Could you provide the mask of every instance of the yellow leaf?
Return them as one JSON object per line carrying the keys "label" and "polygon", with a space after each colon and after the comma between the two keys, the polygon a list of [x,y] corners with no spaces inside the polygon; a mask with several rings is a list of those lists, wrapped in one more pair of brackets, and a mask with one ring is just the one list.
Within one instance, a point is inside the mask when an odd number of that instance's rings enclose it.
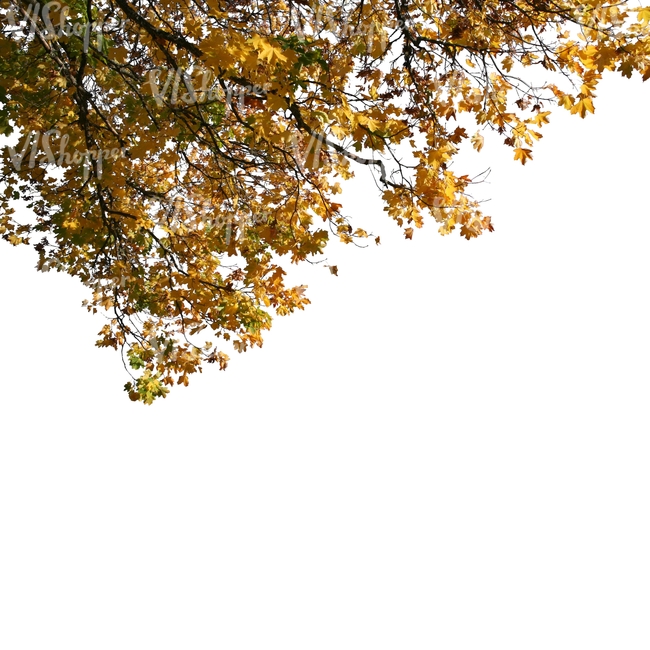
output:
{"label": "yellow leaf", "polygon": [[282,110],[287,108],[287,104],[286,100],[282,97],[276,94],[268,94],[266,103],[269,109],[273,111]]}
{"label": "yellow leaf", "polygon": [[541,112],[536,115],[531,121],[539,126],[549,123],[548,116],[549,114],[550,116],[550,111],[545,111],[547,112]]}
{"label": "yellow leaf", "polygon": [[532,159],[532,150],[525,148],[516,148],[514,151],[514,160],[520,160],[523,166],[527,161]]}
{"label": "yellow leaf", "polygon": [[594,113],[594,108],[592,100],[590,97],[585,97],[579,101],[576,105],[571,108],[570,112],[573,114],[579,114],[581,118],[584,118],[588,112]]}
{"label": "yellow leaf", "polygon": [[274,46],[267,40],[256,34],[251,40],[251,42],[259,53],[258,55],[258,59],[262,59],[271,63],[275,57],[279,62],[286,62],[287,58],[280,48]]}

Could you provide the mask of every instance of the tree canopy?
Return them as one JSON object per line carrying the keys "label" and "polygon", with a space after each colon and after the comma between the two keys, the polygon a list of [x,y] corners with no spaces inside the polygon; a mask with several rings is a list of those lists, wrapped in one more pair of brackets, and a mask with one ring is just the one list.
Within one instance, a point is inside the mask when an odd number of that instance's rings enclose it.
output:
{"label": "tree canopy", "polygon": [[108,315],[97,345],[121,350],[131,380],[124,386],[131,399],[149,403],[211,362],[225,370],[229,351],[260,346],[274,315],[285,315],[308,304],[305,288],[285,284],[286,264],[319,260],[331,237],[350,243],[380,241],[343,212],[340,183],[361,172],[373,175],[386,212],[409,237],[429,219],[436,221],[442,235],[456,230],[468,240],[494,228],[471,193],[473,179],[451,167],[464,140],[480,152],[486,132],[494,131],[522,165],[532,158],[532,147],[556,106],[583,117],[594,110],[595,90],[605,70],[650,78],[650,8],[600,0],[365,0],[77,0],[43,3],[0,1],[0,133],[7,137],[0,164],[0,235],[13,245],[31,245],[37,250],[39,271],[59,270],[77,277],[90,289],[86,309]]}

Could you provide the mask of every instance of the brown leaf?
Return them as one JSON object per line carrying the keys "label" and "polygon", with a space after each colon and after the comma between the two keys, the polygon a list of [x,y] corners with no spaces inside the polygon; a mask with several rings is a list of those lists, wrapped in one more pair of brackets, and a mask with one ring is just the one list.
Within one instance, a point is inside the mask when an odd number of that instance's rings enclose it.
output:
{"label": "brown leaf", "polygon": [[457,127],[454,132],[450,135],[449,140],[455,144],[459,143],[462,139],[467,138],[467,133],[465,129],[461,127]]}

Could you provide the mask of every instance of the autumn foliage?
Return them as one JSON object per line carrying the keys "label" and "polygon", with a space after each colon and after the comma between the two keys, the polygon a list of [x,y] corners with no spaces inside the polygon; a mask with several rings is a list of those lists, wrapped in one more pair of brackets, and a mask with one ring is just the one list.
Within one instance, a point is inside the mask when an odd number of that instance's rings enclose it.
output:
{"label": "autumn foliage", "polygon": [[553,108],[558,106],[582,117],[594,110],[595,91],[604,71],[650,78],[650,8],[591,0],[335,0],[327,3],[302,0],[85,0],[39,4],[13,0],[0,2],[0,132],[5,136],[0,183],[0,235],[13,245],[30,244],[38,251],[38,270],[61,270],[79,278],[90,290],[86,308],[109,315],[97,345],[121,350],[132,378],[125,387],[131,398],[149,403],[211,362],[225,369],[229,351],[258,346],[274,315],[285,315],[308,304],[304,286],[290,288],[284,281],[286,264],[319,259],[332,236],[349,243],[371,237],[336,203],[341,183],[361,172],[374,175],[388,216],[404,229],[406,237],[433,218],[444,235],[456,229],[468,240],[493,227],[471,195],[472,178],[452,170],[453,159],[465,139],[480,152],[486,133],[494,132],[524,165]]}

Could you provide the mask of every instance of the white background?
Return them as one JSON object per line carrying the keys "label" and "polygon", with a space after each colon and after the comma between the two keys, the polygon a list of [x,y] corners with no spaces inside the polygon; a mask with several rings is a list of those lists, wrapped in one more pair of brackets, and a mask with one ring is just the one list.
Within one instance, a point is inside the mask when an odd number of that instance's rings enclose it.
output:
{"label": "white background", "polygon": [[492,166],[486,211],[493,216],[496,230],[468,243],[456,234],[441,239],[432,221],[407,242],[386,215],[362,169],[346,192],[346,206],[358,224],[382,236],[382,246],[361,250],[333,245],[328,262],[339,266],[339,278],[320,267],[294,270],[296,284],[307,283],[312,304],[305,312],[277,320],[262,349],[235,356],[225,373],[213,367],[151,407],[131,403],[121,388],[127,380],[117,353],[92,347],[102,322],[79,307],[86,292],[68,276],[36,273],[34,254],[2,245],[0,497],[0,647],[7,650],[202,649],[244,650],[525,649],[643,649],[650,646],[650,433],[648,407],[650,236],[648,173],[650,85],[606,77],[593,115],[583,121],[557,108],[528,166],[512,161],[512,150],[490,140],[481,154],[467,157],[470,173]]}

